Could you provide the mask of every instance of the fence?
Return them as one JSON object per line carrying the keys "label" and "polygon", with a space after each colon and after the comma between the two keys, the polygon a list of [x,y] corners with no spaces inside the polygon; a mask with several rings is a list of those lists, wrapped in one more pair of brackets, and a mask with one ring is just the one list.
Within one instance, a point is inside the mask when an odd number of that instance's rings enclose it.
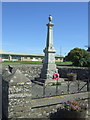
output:
{"label": "fence", "polygon": [[90,86],[90,82],[89,79],[86,79],[83,81],[80,80],[70,81],[67,79],[66,78],[64,82],[61,82],[57,81],[51,84],[43,85],[33,84],[33,85],[32,89],[35,89],[33,90],[32,91],[32,98],[36,99],[34,98],[37,98],[48,97],[60,95],[65,94],[72,94],[82,92],[90,91],[90,87],[88,86]]}

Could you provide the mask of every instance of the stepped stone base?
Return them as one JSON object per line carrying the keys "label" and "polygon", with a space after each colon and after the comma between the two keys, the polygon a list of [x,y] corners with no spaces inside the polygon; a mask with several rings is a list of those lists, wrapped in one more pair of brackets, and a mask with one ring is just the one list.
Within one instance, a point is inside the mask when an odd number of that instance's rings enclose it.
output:
{"label": "stepped stone base", "polygon": [[46,85],[52,83],[56,83],[57,81],[60,82],[64,82],[64,79],[59,78],[58,80],[54,79],[46,79],[45,84]]}
{"label": "stepped stone base", "polygon": [[[41,71],[40,78],[45,79],[52,79],[54,74],[54,73],[58,73],[58,69],[56,68],[56,64],[54,63],[45,63],[44,62],[43,67]],[[51,58],[52,61],[54,58]]]}
{"label": "stepped stone base", "polygon": [[[33,82],[40,85],[45,85],[45,86],[52,83],[56,83],[57,81],[56,79],[48,79],[36,78]],[[63,78],[59,78],[58,80],[58,82],[64,82],[64,79]]]}

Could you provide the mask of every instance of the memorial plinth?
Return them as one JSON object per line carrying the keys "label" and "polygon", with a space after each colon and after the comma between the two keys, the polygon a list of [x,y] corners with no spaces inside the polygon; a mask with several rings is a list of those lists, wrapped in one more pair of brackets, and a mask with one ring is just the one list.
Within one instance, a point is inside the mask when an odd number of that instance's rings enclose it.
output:
{"label": "memorial plinth", "polygon": [[53,28],[54,24],[52,22],[52,16],[49,16],[49,22],[50,23],[46,24],[47,28],[47,40],[45,49],[43,50],[45,54],[45,56],[43,62],[43,67],[41,71],[41,79],[44,79],[45,80],[45,84],[47,84],[52,81],[53,81],[53,75],[54,73],[58,73],[58,71],[56,67],[55,60],[55,55],[56,51],[53,45]]}

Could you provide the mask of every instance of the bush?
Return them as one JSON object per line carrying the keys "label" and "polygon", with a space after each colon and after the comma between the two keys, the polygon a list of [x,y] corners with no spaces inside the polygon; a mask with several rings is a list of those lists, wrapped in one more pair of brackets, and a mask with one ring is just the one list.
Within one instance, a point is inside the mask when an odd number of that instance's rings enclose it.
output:
{"label": "bush", "polygon": [[84,57],[80,59],[79,62],[79,66],[88,67],[90,67],[90,53],[88,52],[83,56]]}
{"label": "bush", "polygon": [[88,67],[90,67],[90,52],[87,52],[86,50],[79,48],[73,48],[75,49],[71,50],[65,58],[67,60],[72,61],[74,66]]}

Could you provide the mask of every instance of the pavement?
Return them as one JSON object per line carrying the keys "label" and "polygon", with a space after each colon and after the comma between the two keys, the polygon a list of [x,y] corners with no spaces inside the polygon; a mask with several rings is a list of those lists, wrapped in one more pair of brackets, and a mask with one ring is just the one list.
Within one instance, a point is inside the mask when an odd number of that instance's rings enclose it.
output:
{"label": "pavement", "polygon": [[59,104],[65,101],[67,101],[71,99],[71,100],[80,98],[85,99],[89,97],[90,92],[84,92],[82,93],[70,94],[57,96],[49,97],[37,99],[32,99],[31,104],[32,108],[37,107],[39,107],[51,105]]}
{"label": "pavement", "polygon": [[56,105],[60,104],[65,101],[79,99],[77,98],[88,100],[87,104],[88,102],[88,108],[86,114],[86,116],[87,120],[89,120],[90,118],[90,107],[89,106],[90,102],[89,104],[90,99],[89,96],[90,92],[82,92],[84,93],[79,93],[73,94],[63,95],[59,96],[49,97],[37,99],[32,99],[31,102],[31,107],[32,109],[37,108],[45,107],[49,106]]}

